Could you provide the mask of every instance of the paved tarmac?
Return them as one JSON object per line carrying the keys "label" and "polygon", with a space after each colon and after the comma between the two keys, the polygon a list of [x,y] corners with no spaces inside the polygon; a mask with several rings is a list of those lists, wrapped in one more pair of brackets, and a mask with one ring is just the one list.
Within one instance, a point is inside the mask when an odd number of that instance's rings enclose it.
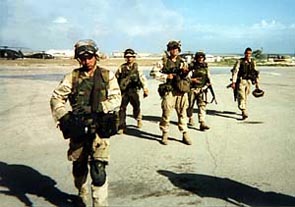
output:
{"label": "paved tarmac", "polygon": [[[128,132],[121,136],[117,135],[111,138],[111,162],[107,169],[109,177],[109,206],[159,207],[226,206],[295,206],[295,130],[294,126],[295,108],[295,68],[261,68],[261,88],[265,90],[265,96],[259,99],[249,95],[249,119],[240,121],[241,115],[232,97],[232,91],[225,86],[229,83],[229,68],[212,68],[214,87],[218,104],[208,104],[206,121],[211,128],[208,132],[201,132],[198,125],[188,129],[194,145],[188,146],[181,143],[181,135],[176,126],[176,113],[172,114],[169,143],[166,147],[160,144],[161,132],[158,126],[161,114],[160,99],[157,92],[158,80],[149,79],[150,96],[142,101],[143,125],[141,129],[136,129],[136,122],[131,116],[132,109],[129,105],[127,118]],[[0,206],[8,206],[12,207],[29,206],[43,207],[52,206],[66,207],[71,206],[76,193],[71,173],[71,164],[66,158],[68,144],[56,127],[51,116],[49,101],[52,92],[62,77],[71,68],[50,68],[8,67],[0,66],[0,128],[1,134],[0,143]],[[150,68],[145,68],[147,75]],[[195,113],[195,123],[198,115]]]}

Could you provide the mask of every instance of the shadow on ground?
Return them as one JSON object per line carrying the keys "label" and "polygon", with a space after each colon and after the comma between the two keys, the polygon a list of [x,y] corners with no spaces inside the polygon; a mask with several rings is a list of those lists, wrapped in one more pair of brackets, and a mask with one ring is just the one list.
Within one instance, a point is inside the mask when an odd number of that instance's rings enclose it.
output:
{"label": "shadow on ground", "polygon": [[[216,116],[220,116],[220,117],[232,119],[239,120],[241,115],[235,112],[227,111],[222,111],[210,110],[206,110],[206,111],[208,115]],[[196,112],[197,114],[197,111]]]}
{"label": "shadow on ground", "polygon": [[166,177],[170,180],[172,184],[179,188],[186,190],[195,194],[201,197],[208,197],[220,199],[231,203],[237,205],[245,204],[251,206],[295,206],[295,197],[279,193],[273,192],[266,192],[262,191],[257,188],[226,178],[220,178],[206,175],[196,174],[189,174],[183,173],[179,174],[169,171],[163,170],[159,170],[158,173]]}
{"label": "shadow on ground", "polygon": [[0,191],[3,194],[16,197],[26,206],[34,206],[34,205],[27,195],[28,194],[35,195],[39,197],[43,197],[47,201],[55,206],[64,207],[73,206],[74,201],[77,196],[71,195],[63,192],[56,187],[56,182],[51,178],[45,175],[43,175],[39,172],[32,168],[24,165],[8,164],[0,161],[0,186],[8,189]]}

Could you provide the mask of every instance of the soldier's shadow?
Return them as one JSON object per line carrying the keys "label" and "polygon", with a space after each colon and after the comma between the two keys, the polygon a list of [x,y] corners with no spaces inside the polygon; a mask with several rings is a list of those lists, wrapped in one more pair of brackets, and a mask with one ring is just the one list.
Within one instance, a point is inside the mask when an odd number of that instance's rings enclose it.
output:
{"label": "soldier's shadow", "polygon": [[[208,115],[217,116],[218,116],[231,119],[240,120],[241,120],[241,116],[240,118],[241,115],[235,112],[228,111],[224,111],[210,110],[206,110],[206,112]],[[194,112],[196,113],[197,113],[197,109],[195,109],[194,108]],[[196,112],[195,111],[196,110]]]}
{"label": "soldier's shadow", "polygon": [[201,197],[207,197],[221,199],[225,201],[229,202],[235,205],[244,206],[240,204],[245,204],[251,206],[295,206],[295,197],[279,193],[273,192],[266,192],[262,191],[257,188],[226,178],[222,178],[205,175],[197,174],[192,174],[184,173],[178,174],[170,171],[164,170],[159,170],[158,173],[162,175],[167,177],[173,185],[180,188],[191,192],[196,194]]}
{"label": "soldier's shadow", "polygon": [[34,205],[27,195],[28,194],[35,195],[39,197],[43,197],[47,201],[52,204],[59,207],[64,207],[73,206],[74,201],[77,199],[77,196],[71,195],[61,191],[55,186],[56,182],[51,178],[47,176],[42,174],[36,170],[28,166],[22,165],[12,164],[8,164],[4,162],[0,162],[0,186],[8,189],[0,191],[3,194],[16,197],[26,206],[34,206]]}
{"label": "soldier's shadow", "polygon": [[149,140],[156,141],[160,142],[160,141],[162,137],[159,135],[157,135],[143,131],[138,129],[136,126],[132,125],[127,125],[127,129],[125,133],[126,134],[132,136],[141,138]]}

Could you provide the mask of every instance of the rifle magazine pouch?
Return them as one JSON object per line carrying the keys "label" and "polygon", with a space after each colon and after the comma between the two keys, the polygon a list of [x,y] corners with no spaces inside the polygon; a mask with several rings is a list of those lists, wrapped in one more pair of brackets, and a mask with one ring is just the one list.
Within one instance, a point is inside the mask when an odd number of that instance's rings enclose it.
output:
{"label": "rifle magazine pouch", "polygon": [[101,138],[110,138],[110,136],[115,135],[117,132],[117,125],[116,123],[117,115],[114,111],[113,113],[99,113],[97,116],[97,125],[96,132],[99,136]]}
{"label": "rifle magazine pouch", "polygon": [[176,82],[176,88],[181,92],[186,93],[190,91],[190,80],[187,78],[182,78],[178,76],[177,75]]}

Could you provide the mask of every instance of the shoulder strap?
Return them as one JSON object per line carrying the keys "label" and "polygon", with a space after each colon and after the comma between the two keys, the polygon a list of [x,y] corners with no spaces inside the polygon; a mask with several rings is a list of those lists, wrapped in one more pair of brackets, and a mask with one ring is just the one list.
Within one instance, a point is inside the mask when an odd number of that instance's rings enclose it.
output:
{"label": "shoulder strap", "polygon": [[77,88],[79,81],[79,77],[80,73],[79,69],[74,69],[72,72],[72,94],[78,93],[77,92]]}

